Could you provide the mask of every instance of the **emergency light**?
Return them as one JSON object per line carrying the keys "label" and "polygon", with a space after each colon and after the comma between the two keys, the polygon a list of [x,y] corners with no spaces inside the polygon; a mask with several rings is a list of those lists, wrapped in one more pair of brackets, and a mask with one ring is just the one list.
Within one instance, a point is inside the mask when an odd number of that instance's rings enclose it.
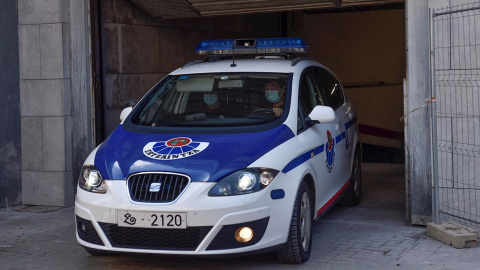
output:
{"label": "emergency light", "polygon": [[197,55],[248,55],[271,54],[306,53],[309,46],[306,41],[300,38],[261,38],[257,39],[237,39],[215,40],[208,40],[202,41],[197,45],[196,50]]}

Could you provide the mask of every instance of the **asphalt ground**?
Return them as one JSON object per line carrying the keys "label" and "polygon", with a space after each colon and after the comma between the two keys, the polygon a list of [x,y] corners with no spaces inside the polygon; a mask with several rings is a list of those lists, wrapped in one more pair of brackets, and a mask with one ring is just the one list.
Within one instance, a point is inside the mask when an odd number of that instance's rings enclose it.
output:
{"label": "asphalt ground", "polygon": [[269,253],[226,259],[125,254],[106,256],[93,256],[86,252],[76,241],[75,236],[74,211],[73,207],[63,208],[19,205],[7,208],[0,208],[0,269],[69,269],[231,269],[413,269],[480,269],[480,248],[455,249],[427,236],[425,226],[410,226],[406,224],[404,165],[364,163],[363,168],[363,195],[361,204],[356,207],[347,207],[335,206],[313,226],[313,241],[311,259],[302,265],[288,265],[278,263],[274,253]]}

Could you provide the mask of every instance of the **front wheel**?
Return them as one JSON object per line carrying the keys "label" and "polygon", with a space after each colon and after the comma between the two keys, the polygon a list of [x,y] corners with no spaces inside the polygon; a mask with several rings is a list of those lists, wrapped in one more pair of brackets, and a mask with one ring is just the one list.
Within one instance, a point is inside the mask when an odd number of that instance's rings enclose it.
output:
{"label": "front wheel", "polygon": [[354,159],[352,167],[352,171],[349,185],[344,196],[341,201],[341,205],[350,206],[355,206],[360,203],[361,193],[361,185],[362,181],[361,170],[360,151],[357,149],[355,153]]}
{"label": "front wheel", "polygon": [[279,261],[284,263],[299,264],[308,260],[311,252],[312,238],[312,227],[313,223],[312,212],[312,199],[309,187],[305,181],[303,181],[300,187],[296,197],[291,223],[288,239],[284,247],[277,251],[277,257]]}

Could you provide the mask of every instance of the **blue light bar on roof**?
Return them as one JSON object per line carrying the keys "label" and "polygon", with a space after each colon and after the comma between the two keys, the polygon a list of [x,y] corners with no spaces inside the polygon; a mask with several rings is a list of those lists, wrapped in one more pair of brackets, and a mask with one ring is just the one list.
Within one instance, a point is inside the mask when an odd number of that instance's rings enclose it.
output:
{"label": "blue light bar on roof", "polygon": [[231,55],[235,54],[242,55],[255,55],[274,54],[297,53],[307,53],[308,45],[302,38],[261,38],[259,39],[239,39],[217,40],[209,40],[201,41],[197,46],[195,50],[198,55]]}

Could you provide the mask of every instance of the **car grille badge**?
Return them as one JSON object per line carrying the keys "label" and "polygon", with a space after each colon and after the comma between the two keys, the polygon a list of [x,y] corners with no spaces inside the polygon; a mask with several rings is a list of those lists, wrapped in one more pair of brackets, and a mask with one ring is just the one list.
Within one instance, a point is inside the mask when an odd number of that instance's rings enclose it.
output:
{"label": "car grille badge", "polygon": [[159,192],[161,187],[161,183],[151,183],[150,187],[149,188],[149,192]]}

